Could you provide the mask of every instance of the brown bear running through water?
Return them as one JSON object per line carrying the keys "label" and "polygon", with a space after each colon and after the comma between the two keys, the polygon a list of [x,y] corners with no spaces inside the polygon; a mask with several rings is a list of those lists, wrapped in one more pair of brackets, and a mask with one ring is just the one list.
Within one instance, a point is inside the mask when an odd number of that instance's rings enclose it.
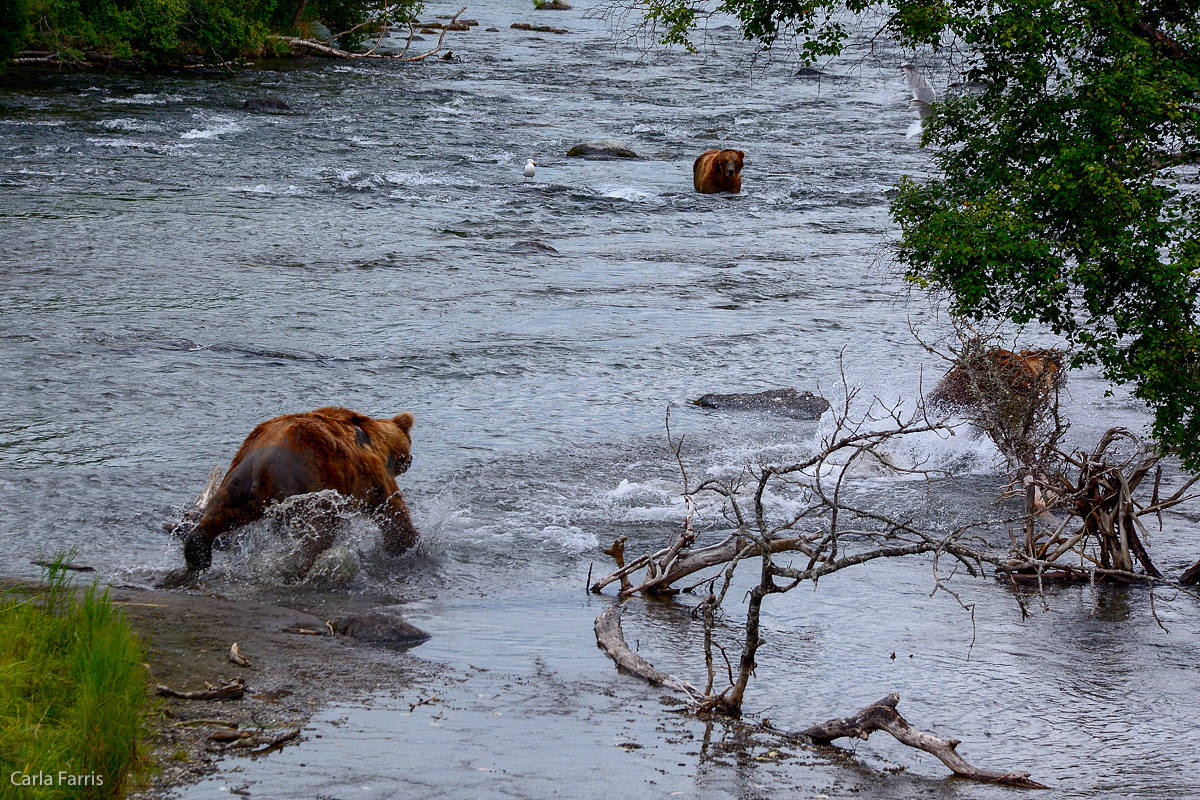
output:
{"label": "brown bear running through water", "polygon": [[[384,549],[396,555],[416,544],[418,536],[395,480],[410,464],[412,414],[407,411],[390,419],[374,419],[342,407],[326,407],[310,412],[285,415],[261,423],[249,435],[236,454],[224,478],[194,530],[187,537],[184,548],[188,570],[197,571],[210,567],[213,541],[221,534],[259,519],[269,505],[290,497],[332,489],[372,516],[381,528]],[[304,542],[307,565],[334,541],[333,525],[318,525],[319,533]],[[331,509],[321,509],[318,514],[336,513]]]}
{"label": "brown bear running through water", "polygon": [[741,180],[740,173],[744,165],[744,151],[728,149],[722,150],[710,149],[701,154],[696,160],[693,167],[695,190],[701,193],[739,193],[741,189]]}

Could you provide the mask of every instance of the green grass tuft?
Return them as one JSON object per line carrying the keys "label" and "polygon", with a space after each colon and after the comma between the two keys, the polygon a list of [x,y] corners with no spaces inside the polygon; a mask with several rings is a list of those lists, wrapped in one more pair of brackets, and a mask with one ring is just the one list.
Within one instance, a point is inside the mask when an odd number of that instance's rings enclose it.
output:
{"label": "green grass tuft", "polygon": [[136,764],[142,730],[146,683],[142,645],[125,620],[123,612],[111,604],[108,591],[94,584],[80,597],[71,586],[63,565],[71,556],[61,554],[47,570],[40,590],[0,594],[0,798],[47,800],[62,798],[122,798]]}

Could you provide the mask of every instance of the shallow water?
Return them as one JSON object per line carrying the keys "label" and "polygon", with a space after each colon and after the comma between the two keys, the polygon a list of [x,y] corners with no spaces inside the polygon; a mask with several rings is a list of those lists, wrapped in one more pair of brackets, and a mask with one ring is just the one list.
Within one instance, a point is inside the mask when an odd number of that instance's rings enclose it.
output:
{"label": "shallow water", "polygon": [[[887,188],[927,163],[912,140],[898,53],[852,54],[821,81],[797,79],[782,61],[754,71],[735,33],[715,31],[704,54],[642,53],[613,43],[604,25],[578,11],[542,14],[494,2],[467,9],[482,27],[451,38],[456,61],[418,64],[275,63],[232,75],[18,77],[0,92],[1,309],[0,548],[10,575],[37,575],[29,560],[68,547],[116,581],[148,582],[183,559],[164,530],[259,420],[336,403],[379,416],[414,411],[414,465],[401,482],[426,544],[398,566],[367,555],[361,579],[336,602],[383,597],[434,636],[413,654],[447,664],[447,683],[325,711],[303,744],[183,792],[186,797],[218,796],[231,786],[273,796],[438,796],[596,797],[598,782],[632,796],[756,797],[879,796],[1000,797],[1001,790],[947,779],[941,764],[876,737],[847,764],[802,750],[740,758],[718,746],[734,735],[676,715],[654,691],[618,674],[594,646],[591,622],[611,599],[584,593],[588,572],[608,566],[600,550],[624,532],[633,552],[665,539],[683,519],[680,478],[662,429],[667,406],[694,475],[807,452],[823,425],[701,411],[686,402],[704,393],[793,386],[837,395],[842,375],[869,394],[911,397],[943,370],[909,331],[936,340],[946,327],[877,257],[888,239]],[[935,587],[927,562],[877,564],[773,600],[748,710],[790,730],[852,711],[895,690],[912,724],[963,739],[963,754],[982,765],[1027,769],[1063,797],[1197,797],[1197,613],[1190,599],[1154,606],[1168,633],[1154,624],[1144,590],[1059,589],[1025,621],[1009,591],[994,582],[955,579],[975,618]],[[917,442],[916,453],[962,473],[960,481],[933,487],[864,475],[859,486],[880,507],[937,527],[1006,511],[992,505],[1001,477],[988,443],[963,435]],[[687,603],[628,603],[626,636],[660,668],[700,682],[702,666]],[[1114,423],[1140,428],[1147,418],[1131,400],[1080,374],[1069,385],[1073,438],[1086,443]],[[274,582],[252,548],[220,555],[206,589],[311,604],[321,598]],[[698,152],[719,144],[748,152],[741,196],[701,196],[691,190],[689,167]],[[1174,514],[1154,541],[1161,567],[1175,574],[1194,559],[1194,515]],[[644,156],[630,163],[565,158],[573,143],[619,138]],[[301,113],[279,117],[242,111],[243,100],[279,95]],[[529,35],[508,24],[549,19],[572,33]],[[350,537],[369,551],[373,531],[356,522]],[[527,157],[539,163],[534,182],[520,177]],[[408,708],[434,693],[442,702]]]}

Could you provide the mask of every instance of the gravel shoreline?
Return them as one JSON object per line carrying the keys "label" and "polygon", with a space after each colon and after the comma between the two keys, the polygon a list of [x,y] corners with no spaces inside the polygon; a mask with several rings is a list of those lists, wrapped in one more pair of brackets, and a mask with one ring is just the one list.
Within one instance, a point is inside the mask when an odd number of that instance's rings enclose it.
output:
{"label": "gravel shoreline", "polygon": [[[315,614],[260,602],[119,586],[110,588],[110,597],[145,643],[151,694],[159,684],[181,692],[204,691],[207,685],[222,686],[239,679],[246,683],[240,699],[192,700],[155,696],[148,700],[150,711],[144,754],[150,763],[145,782],[127,795],[138,800],[159,800],[172,796],[176,790],[217,771],[220,759],[263,754],[279,748],[303,744],[303,727],[313,714],[328,704],[362,698],[383,691],[402,691],[423,680],[443,673],[444,668],[391,649],[368,645],[330,633],[325,620]],[[229,657],[234,642],[250,667],[236,665]],[[269,742],[299,732],[272,748]],[[244,741],[221,742],[240,734]]]}

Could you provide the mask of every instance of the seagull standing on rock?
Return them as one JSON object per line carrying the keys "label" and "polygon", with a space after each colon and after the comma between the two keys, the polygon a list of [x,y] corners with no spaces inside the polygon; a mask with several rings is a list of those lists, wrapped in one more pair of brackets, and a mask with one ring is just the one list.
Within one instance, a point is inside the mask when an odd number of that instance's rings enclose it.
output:
{"label": "seagull standing on rock", "polygon": [[523,171],[523,174],[526,179],[532,179],[536,173],[536,162],[532,159],[528,159]]}
{"label": "seagull standing on rock", "polygon": [[936,93],[925,77],[917,71],[912,63],[907,61],[900,64],[906,83],[912,92],[912,98],[909,102],[909,107],[917,112],[919,118],[910,125],[906,134],[906,138],[911,138],[921,132],[924,120],[933,114],[932,104],[936,97]]}

